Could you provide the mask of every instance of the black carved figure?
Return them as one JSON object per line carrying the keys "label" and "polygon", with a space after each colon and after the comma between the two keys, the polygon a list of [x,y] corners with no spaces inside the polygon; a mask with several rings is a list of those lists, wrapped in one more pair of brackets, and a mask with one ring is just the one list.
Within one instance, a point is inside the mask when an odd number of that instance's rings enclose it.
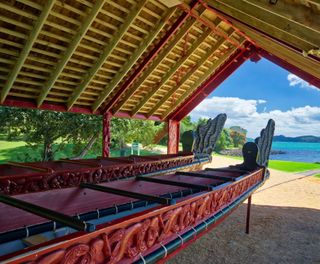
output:
{"label": "black carved figure", "polygon": [[271,150],[272,142],[273,137],[275,128],[275,124],[274,120],[270,119],[267,124],[266,128],[262,129],[259,137],[255,139],[255,142],[248,142],[244,145],[242,150],[244,162],[241,164],[235,166],[249,171],[251,171],[259,167],[267,167]]}
{"label": "black carved figure", "polygon": [[187,130],[189,131],[185,131],[181,136],[181,140],[183,149],[183,152],[192,152],[192,148],[194,139],[194,134],[193,130]]}
{"label": "black carved figure", "polygon": [[213,119],[209,119],[206,124],[198,126],[195,132],[195,138],[193,146],[193,152],[195,156],[195,157],[199,158],[208,156],[211,157],[212,152],[214,149],[215,144],[219,138],[220,135],[222,131],[227,118],[227,114],[220,114]]}
{"label": "black carved figure", "polygon": [[272,142],[274,134],[275,126],[275,121],[271,119],[270,119],[265,129],[262,129],[262,130],[259,137],[255,139],[255,143],[257,144],[259,151],[258,157],[257,160],[257,164],[261,166],[267,167],[271,150]]}

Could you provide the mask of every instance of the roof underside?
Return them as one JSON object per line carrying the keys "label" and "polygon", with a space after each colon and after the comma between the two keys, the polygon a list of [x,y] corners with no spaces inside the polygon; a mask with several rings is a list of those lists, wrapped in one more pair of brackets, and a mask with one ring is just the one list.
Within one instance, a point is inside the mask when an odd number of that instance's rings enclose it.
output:
{"label": "roof underside", "polygon": [[316,86],[320,86],[320,0],[278,0],[276,4],[272,4],[265,0],[244,0],[240,1],[228,0],[186,1],[148,0],[112,0],[3,0],[0,4],[0,80],[1,104],[78,112],[95,113],[111,112],[114,116],[140,117],[161,120],[165,120],[174,115],[176,111],[187,104],[208,80],[229,66],[236,54],[250,55],[257,53],[277,62],[282,66],[297,69],[296,73]]}

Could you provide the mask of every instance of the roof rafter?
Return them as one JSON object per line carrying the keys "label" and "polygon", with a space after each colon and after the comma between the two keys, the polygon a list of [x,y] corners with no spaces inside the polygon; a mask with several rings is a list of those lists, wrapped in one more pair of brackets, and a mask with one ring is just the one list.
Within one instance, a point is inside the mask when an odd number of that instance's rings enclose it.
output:
{"label": "roof rafter", "polygon": [[37,100],[37,103],[38,107],[41,105],[50,91],[66,65],[79,45],[80,42],[87,32],[101,9],[105,3],[107,1],[105,0],[98,0],[94,6],[93,6],[91,11],[89,15],[86,18],[84,22],[76,36],[74,37],[66,51],[65,51],[64,55],[60,61],[51,75],[49,79],[44,86]]}
{"label": "roof rafter", "polygon": [[148,92],[148,95],[144,97],[142,101],[138,104],[135,109],[131,111],[130,115],[132,116],[136,114],[151,98],[166,82],[170,79],[183,64],[184,63],[188,60],[193,53],[205,40],[210,34],[211,33],[211,29],[207,28],[197,40],[193,43],[192,47],[188,49],[186,54],[180,58],[180,59],[171,69],[161,80],[161,81],[158,86],[152,89],[152,90]]}
{"label": "roof rafter", "polygon": [[122,69],[122,70],[117,73],[110,83],[106,86],[104,90],[100,96],[93,105],[93,111],[97,110],[104,101],[113,90],[120,82],[122,79],[129,71],[148,47],[153,41],[160,32],[165,26],[168,19],[176,10],[176,8],[171,8],[167,13],[164,19],[159,21],[156,26],[154,30],[150,33],[148,37],[139,47],[130,58],[126,63]]}
{"label": "roof rafter", "polygon": [[168,119],[172,119],[178,121],[180,121],[187,115],[203,100],[211,93],[226,79],[248,59],[255,52],[255,48],[248,43],[245,43],[246,49],[239,49],[232,53],[229,58],[226,59],[217,71],[216,71],[208,78],[194,91],[192,93],[179,109],[178,109],[169,116]]}
{"label": "roof rafter", "polygon": [[257,44],[258,46],[275,55],[285,60],[294,65],[298,66],[305,71],[319,78],[320,78],[320,73],[318,63],[318,61],[313,58],[309,56],[305,57],[300,51],[294,48],[290,48],[282,43],[276,41],[272,38],[240,22],[232,20],[233,24],[238,28],[244,32],[246,32],[246,35],[253,39]]}
{"label": "roof rafter", "polygon": [[24,45],[24,46],[19,57],[16,62],[8,78],[6,83],[1,92],[1,102],[2,104],[5,100],[10,90],[24,63],[27,58],[30,51],[42,28],[51,10],[55,3],[55,1],[53,0],[48,0],[43,8],[38,20],[35,23],[34,27],[29,36],[29,37]]}
{"label": "roof rafter", "polygon": [[[166,33],[165,35],[153,49],[154,50],[150,51],[143,61],[130,77],[127,79],[114,96],[115,100],[113,100],[109,101],[103,111],[104,112],[106,112],[110,111],[113,106],[118,102],[121,97],[125,92],[130,93],[130,89],[128,92],[128,89],[136,80],[140,75],[158,54],[167,42],[170,40],[172,35],[174,35],[177,31],[190,16],[188,12],[184,12],[175,22]],[[193,1],[191,7],[194,7],[193,8],[197,5],[197,1]],[[153,2],[156,3],[158,2]],[[113,109],[112,112],[114,111]]]}
{"label": "roof rafter", "polygon": [[113,51],[117,45],[123,37],[128,29],[132,23],[136,18],[137,17],[147,1],[148,0],[143,0],[145,1],[140,1],[129,14],[127,18],[119,30],[114,36],[113,38],[105,48],[103,52],[97,61],[94,65],[89,71],[88,75],[87,76],[83,81],[75,90],[71,97],[68,101],[68,109],[70,109],[80,96],[87,86],[91,81]]}
{"label": "roof rafter", "polygon": [[212,74],[212,70],[213,71],[221,66],[225,61],[236,49],[236,47],[232,47],[223,55],[216,61],[210,66],[209,70],[196,81],[191,89],[187,90],[178,100],[174,102],[174,108],[169,108],[161,117],[161,119],[164,119],[172,112],[193,92]]}
{"label": "roof rafter", "polygon": [[291,12],[291,17],[287,16],[285,11],[286,7],[283,10],[278,7],[279,3],[272,5],[272,8],[260,1],[244,0],[239,1],[227,0],[219,0],[215,1],[211,0],[206,0],[207,3],[216,10],[222,12],[256,28],[263,31],[272,36],[278,39],[280,39],[291,45],[297,46],[302,50],[307,51],[316,47],[320,47],[320,41],[319,37],[320,24],[315,19],[311,19],[307,24],[312,24],[312,28],[298,22],[299,20],[297,14],[299,9],[294,7],[293,5],[290,6],[292,10],[296,10],[296,12]]}
{"label": "roof rafter", "polygon": [[[165,102],[183,85],[186,81],[188,81],[191,76],[210,58],[215,51],[219,49],[220,45],[221,45],[225,42],[225,38],[220,38],[215,44],[213,48],[209,50],[205,56],[197,62],[196,66],[191,70],[180,80],[179,84],[171,89],[160,101],[148,112],[147,117],[152,116],[162,105]],[[234,29],[230,30],[228,35],[230,36],[234,33]]]}
{"label": "roof rafter", "polygon": [[118,112],[121,108],[128,100],[138,89],[143,82],[148,78],[150,73],[157,67],[174,48],[179,41],[185,36],[190,29],[197,21],[195,19],[191,19],[185,23],[180,29],[179,33],[177,33],[174,37],[173,41],[159,53],[158,57],[153,61],[149,68],[148,67],[146,71],[144,71],[142,75],[135,84],[128,92],[122,100],[112,111],[114,113]]}

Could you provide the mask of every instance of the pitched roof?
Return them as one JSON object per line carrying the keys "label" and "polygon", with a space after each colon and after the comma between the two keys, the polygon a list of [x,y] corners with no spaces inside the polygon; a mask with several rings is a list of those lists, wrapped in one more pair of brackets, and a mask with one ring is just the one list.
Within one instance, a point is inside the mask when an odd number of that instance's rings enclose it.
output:
{"label": "pitched roof", "polygon": [[[99,0],[6,0],[0,2],[0,78],[1,104],[67,111],[91,113],[102,113],[108,111],[117,116],[138,117],[163,120],[176,115],[177,110],[183,115],[191,111],[195,104],[216,87],[209,85],[212,80],[241,56],[245,57],[238,66],[251,55],[257,53],[283,65],[296,69],[298,74],[319,86],[320,74],[320,18],[320,2],[316,0],[311,1],[285,0],[272,4],[262,0],[254,1],[214,0],[185,2],[159,0],[121,0],[117,1]],[[220,79],[221,81],[233,72],[227,70]],[[171,7],[167,4],[176,4]]]}

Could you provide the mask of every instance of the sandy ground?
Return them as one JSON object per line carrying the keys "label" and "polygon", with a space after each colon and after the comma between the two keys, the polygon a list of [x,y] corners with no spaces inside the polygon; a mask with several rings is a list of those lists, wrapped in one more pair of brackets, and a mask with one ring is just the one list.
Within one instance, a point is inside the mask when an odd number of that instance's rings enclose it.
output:
{"label": "sandy ground", "polygon": [[[246,203],[242,205],[220,225],[188,247],[168,262],[172,264],[189,263],[231,263],[288,263],[293,264],[320,263],[320,179],[296,174],[287,173],[271,170],[270,179],[252,196],[250,235],[245,234]],[[238,163],[239,161],[222,157],[214,157],[213,162],[207,167],[219,167]]]}

